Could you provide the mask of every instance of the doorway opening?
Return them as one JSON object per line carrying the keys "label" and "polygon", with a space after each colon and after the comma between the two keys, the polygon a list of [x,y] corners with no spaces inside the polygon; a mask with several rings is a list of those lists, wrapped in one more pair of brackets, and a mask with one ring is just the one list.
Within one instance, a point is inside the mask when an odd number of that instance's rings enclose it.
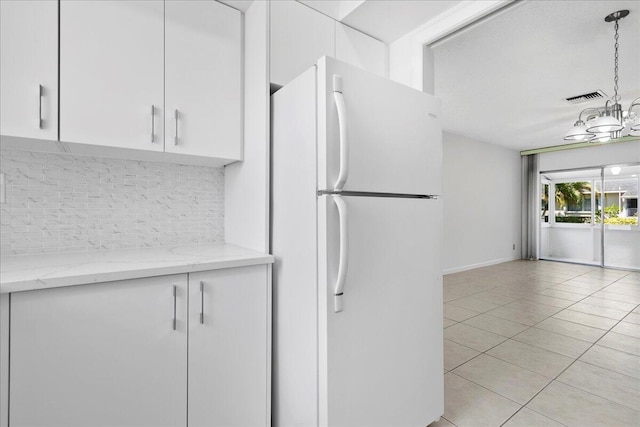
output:
{"label": "doorway opening", "polygon": [[540,210],[539,251],[541,259],[578,263],[606,267],[640,270],[640,229],[638,225],[638,190],[640,186],[640,164],[620,164],[601,167],[579,169],[547,171],[540,173]]}

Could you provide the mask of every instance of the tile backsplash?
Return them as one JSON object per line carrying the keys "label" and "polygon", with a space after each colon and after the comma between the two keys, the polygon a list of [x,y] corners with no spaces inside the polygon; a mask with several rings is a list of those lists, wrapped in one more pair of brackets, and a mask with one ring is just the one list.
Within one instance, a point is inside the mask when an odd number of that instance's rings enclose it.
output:
{"label": "tile backsplash", "polygon": [[3,255],[86,251],[104,249],[147,247],[219,242],[224,241],[224,169],[220,168],[101,158],[11,150],[0,150],[0,171],[6,174],[6,203],[0,204],[0,248]]}

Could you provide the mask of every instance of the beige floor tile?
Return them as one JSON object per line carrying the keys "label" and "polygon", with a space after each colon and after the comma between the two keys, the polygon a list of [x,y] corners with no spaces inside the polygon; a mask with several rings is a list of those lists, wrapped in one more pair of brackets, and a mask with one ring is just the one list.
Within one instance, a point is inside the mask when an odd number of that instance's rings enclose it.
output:
{"label": "beige floor tile", "polygon": [[617,320],[571,310],[570,309],[566,309],[552,316],[556,318],[600,329],[607,330],[611,328],[619,322]]}
{"label": "beige floor tile", "polygon": [[591,290],[583,288],[584,287],[573,286],[565,284],[566,282],[565,283],[558,285],[557,285],[550,289],[552,289],[571,293],[586,296],[585,297],[590,295],[600,289],[595,289]]}
{"label": "beige floor tile", "polygon": [[449,340],[444,339],[444,368],[449,371],[461,365],[476,356],[480,354],[479,352],[470,348]]}
{"label": "beige floor tile", "polygon": [[633,336],[640,339],[640,325],[635,324],[623,321],[616,325],[611,331],[614,332],[628,335]]}
{"label": "beige floor tile", "polygon": [[549,418],[535,412],[525,407],[524,407],[502,426],[504,427],[563,427],[563,425]]}
{"label": "beige floor tile", "polygon": [[633,284],[615,283],[605,288],[604,291],[609,292],[616,293],[627,296],[633,297],[640,298],[640,286]]}
{"label": "beige floor tile", "polygon": [[608,292],[605,287],[605,290],[599,291],[593,294],[593,297],[606,299],[616,301],[634,304],[640,304],[640,297],[630,296],[612,292]]}
{"label": "beige floor tile", "polygon": [[511,337],[529,328],[529,326],[508,320],[499,318],[487,314],[483,314],[469,319],[462,323],[487,331],[506,337]]}
{"label": "beige floor tile", "polygon": [[597,306],[599,305],[594,305],[583,302],[578,302],[570,307],[570,310],[599,316],[606,317],[617,320],[620,320],[629,313],[625,311],[612,308]]}
{"label": "beige floor tile", "polygon": [[445,418],[459,427],[467,426],[478,427],[499,426],[520,408],[520,405],[461,377],[451,373],[447,373],[444,378],[445,382]]}
{"label": "beige floor tile", "polygon": [[640,277],[636,276],[635,277],[629,276],[628,276],[620,278],[617,282],[620,283],[624,283],[629,284],[640,285]]}
{"label": "beige floor tile", "polygon": [[520,367],[496,358],[483,354],[473,359],[459,367],[452,372],[458,375],[523,405],[527,403],[531,398],[549,383],[551,379]]}
{"label": "beige floor tile", "polygon": [[551,351],[514,340],[508,340],[495,347],[486,353],[490,355],[545,376],[551,378],[555,377],[574,361],[574,359]]}
{"label": "beige floor tile", "polygon": [[540,329],[534,327],[523,332],[513,337],[512,339],[551,351],[570,357],[575,358],[579,356],[590,347],[592,343],[558,334],[548,331]]}
{"label": "beige floor tile", "polygon": [[557,298],[564,299],[576,302],[582,300],[586,295],[577,294],[563,291],[554,289],[547,289],[539,292],[539,294],[553,297]]}
{"label": "beige floor tile", "polygon": [[629,311],[634,309],[636,305],[631,303],[621,301],[617,301],[598,297],[594,296],[590,296],[582,301],[581,302],[592,305],[604,307],[611,308],[622,311]]}
{"label": "beige floor tile", "polygon": [[454,325],[459,322],[457,322],[450,319],[444,318],[443,319],[443,328],[446,328],[450,326]]}
{"label": "beige floor tile", "polygon": [[444,307],[444,317],[458,322],[465,320],[476,315],[480,314],[479,312],[460,307],[452,305],[449,303],[445,303],[443,309]]}
{"label": "beige floor tile", "polygon": [[593,343],[605,334],[605,330],[600,329],[560,319],[553,317],[546,319],[536,325],[536,328],[542,329]]}
{"label": "beige floor tile", "polygon": [[594,292],[603,288],[611,284],[613,282],[609,280],[590,279],[582,278],[574,278],[561,283],[561,285],[571,286],[588,290]]}
{"label": "beige floor tile", "polygon": [[478,312],[485,312],[491,310],[500,306],[500,304],[489,302],[480,298],[475,295],[465,297],[461,298],[450,301],[448,304],[464,308]]}
{"label": "beige floor tile", "polygon": [[525,299],[521,299],[508,304],[504,307],[516,308],[515,309],[543,315],[550,316],[562,310],[562,308],[541,304]]}
{"label": "beige floor tile", "polygon": [[499,294],[505,296],[516,298],[523,298],[532,296],[537,295],[534,291],[517,289],[507,286],[502,286],[491,289],[491,293]]}
{"label": "beige floor tile", "polygon": [[611,348],[620,351],[640,356],[640,338],[635,337],[628,335],[621,334],[613,332],[608,332],[603,338],[598,341],[598,345],[601,346]]}
{"label": "beige floor tile", "polygon": [[625,323],[626,322],[635,324],[640,325],[640,314],[638,313],[633,313],[633,312],[629,314],[624,318]]}
{"label": "beige floor tile", "polygon": [[444,330],[444,338],[473,349],[480,352],[483,352],[507,339],[499,335],[460,323],[459,323]]}
{"label": "beige floor tile", "polygon": [[596,344],[585,353],[579,360],[588,363],[599,366],[618,373],[634,377],[640,380],[640,357],[632,354],[619,351],[606,347],[600,346]]}
{"label": "beige floor tile", "polygon": [[520,282],[511,283],[503,285],[511,289],[517,290],[530,293],[537,293],[555,286],[554,284],[546,283],[545,284],[532,282],[532,281],[527,279]]}
{"label": "beige floor tile", "polygon": [[568,300],[537,294],[527,296],[524,298],[538,303],[552,306],[562,308],[566,308],[575,303]]}
{"label": "beige floor tile", "polygon": [[438,421],[430,424],[429,425],[428,427],[456,427],[456,426],[448,421],[444,418],[442,418]]}
{"label": "beige floor tile", "polygon": [[518,298],[509,296],[498,294],[500,293],[495,293],[490,290],[488,291],[482,292],[475,295],[477,299],[485,301],[494,303],[500,305],[504,305],[516,300]]}
{"label": "beige floor tile", "polygon": [[464,285],[451,285],[449,286],[445,285],[443,289],[443,298],[444,302],[447,302],[456,299],[471,295],[479,291],[472,289],[468,286]]}
{"label": "beige floor tile", "polygon": [[627,276],[631,273],[621,270],[595,268],[589,272],[581,276],[584,277],[589,277],[605,279],[609,279],[614,281]]}
{"label": "beige floor tile", "polygon": [[621,374],[590,364],[577,361],[558,377],[557,381],[561,382],[591,393],[611,401],[621,404],[635,410],[640,411],[640,383],[638,379]]}
{"label": "beige floor tile", "polygon": [[537,313],[528,312],[515,308],[511,307],[503,306],[486,313],[492,316],[501,318],[519,323],[528,325],[532,326],[549,316]]}
{"label": "beige floor tile", "polygon": [[571,386],[554,381],[532,400],[527,407],[541,414],[558,421],[568,426],[585,427],[610,427],[637,426],[640,422],[640,413],[624,406],[583,391]]}

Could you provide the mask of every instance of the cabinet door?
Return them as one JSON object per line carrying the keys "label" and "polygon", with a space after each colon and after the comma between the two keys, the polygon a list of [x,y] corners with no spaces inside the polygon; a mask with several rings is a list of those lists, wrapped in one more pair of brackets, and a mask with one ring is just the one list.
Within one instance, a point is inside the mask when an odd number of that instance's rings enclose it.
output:
{"label": "cabinet door", "polygon": [[58,133],[58,3],[54,1],[16,1],[2,0],[0,4],[0,94],[0,134],[57,141]]}
{"label": "cabinet door", "polygon": [[268,394],[267,383],[268,343],[267,300],[267,267],[263,265],[248,267],[226,269],[189,275],[189,427],[226,426],[267,426]]}
{"label": "cabinet door", "polygon": [[[11,295],[10,354],[10,426],[63,426],[67,427],[114,426],[186,426],[187,346],[187,275],[170,276],[15,293]],[[177,321],[175,331],[173,327],[174,310]]]}
{"label": "cabinet door", "polygon": [[384,43],[338,22],[336,24],[336,58],[386,78],[387,74],[387,47]]}
{"label": "cabinet door", "polygon": [[328,17],[296,1],[271,1],[270,42],[270,82],[279,85],[284,85],[315,64],[318,59],[323,56],[335,56],[335,21]]}
{"label": "cabinet door", "polygon": [[164,2],[160,0],[119,1],[115,0],[61,0],[60,19],[60,87],[61,91],[60,108],[60,137],[61,141],[159,151],[163,151],[163,129],[164,73],[163,68]]}
{"label": "cabinet door", "polygon": [[166,82],[165,151],[170,152],[237,160],[241,160],[241,103],[242,91],[241,86],[242,70],[241,66],[242,40],[241,12],[215,1],[185,0],[167,0],[166,8],[165,46],[166,50],[165,63]]}

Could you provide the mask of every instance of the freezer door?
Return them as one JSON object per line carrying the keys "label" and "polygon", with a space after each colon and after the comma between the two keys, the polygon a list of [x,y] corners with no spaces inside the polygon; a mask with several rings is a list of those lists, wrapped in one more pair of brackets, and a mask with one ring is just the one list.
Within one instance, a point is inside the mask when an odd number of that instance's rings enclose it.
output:
{"label": "freezer door", "polygon": [[442,134],[440,122],[440,100],[430,95],[413,89],[328,57],[323,57],[318,62],[318,144],[318,190],[331,190],[344,181],[343,190],[348,191],[436,195],[441,195]]}
{"label": "freezer door", "polygon": [[[440,264],[441,204],[438,200],[331,196],[318,197],[319,282],[319,425],[334,426],[426,426],[443,414],[443,374],[442,285]],[[341,268],[347,272],[342,289],[342,304],[336,305],[336,286]],[[346,247],[340,236],[348,239],[346,255],[339,252]],[[341,198],[344,205],[340,210],[334,198]]]}

